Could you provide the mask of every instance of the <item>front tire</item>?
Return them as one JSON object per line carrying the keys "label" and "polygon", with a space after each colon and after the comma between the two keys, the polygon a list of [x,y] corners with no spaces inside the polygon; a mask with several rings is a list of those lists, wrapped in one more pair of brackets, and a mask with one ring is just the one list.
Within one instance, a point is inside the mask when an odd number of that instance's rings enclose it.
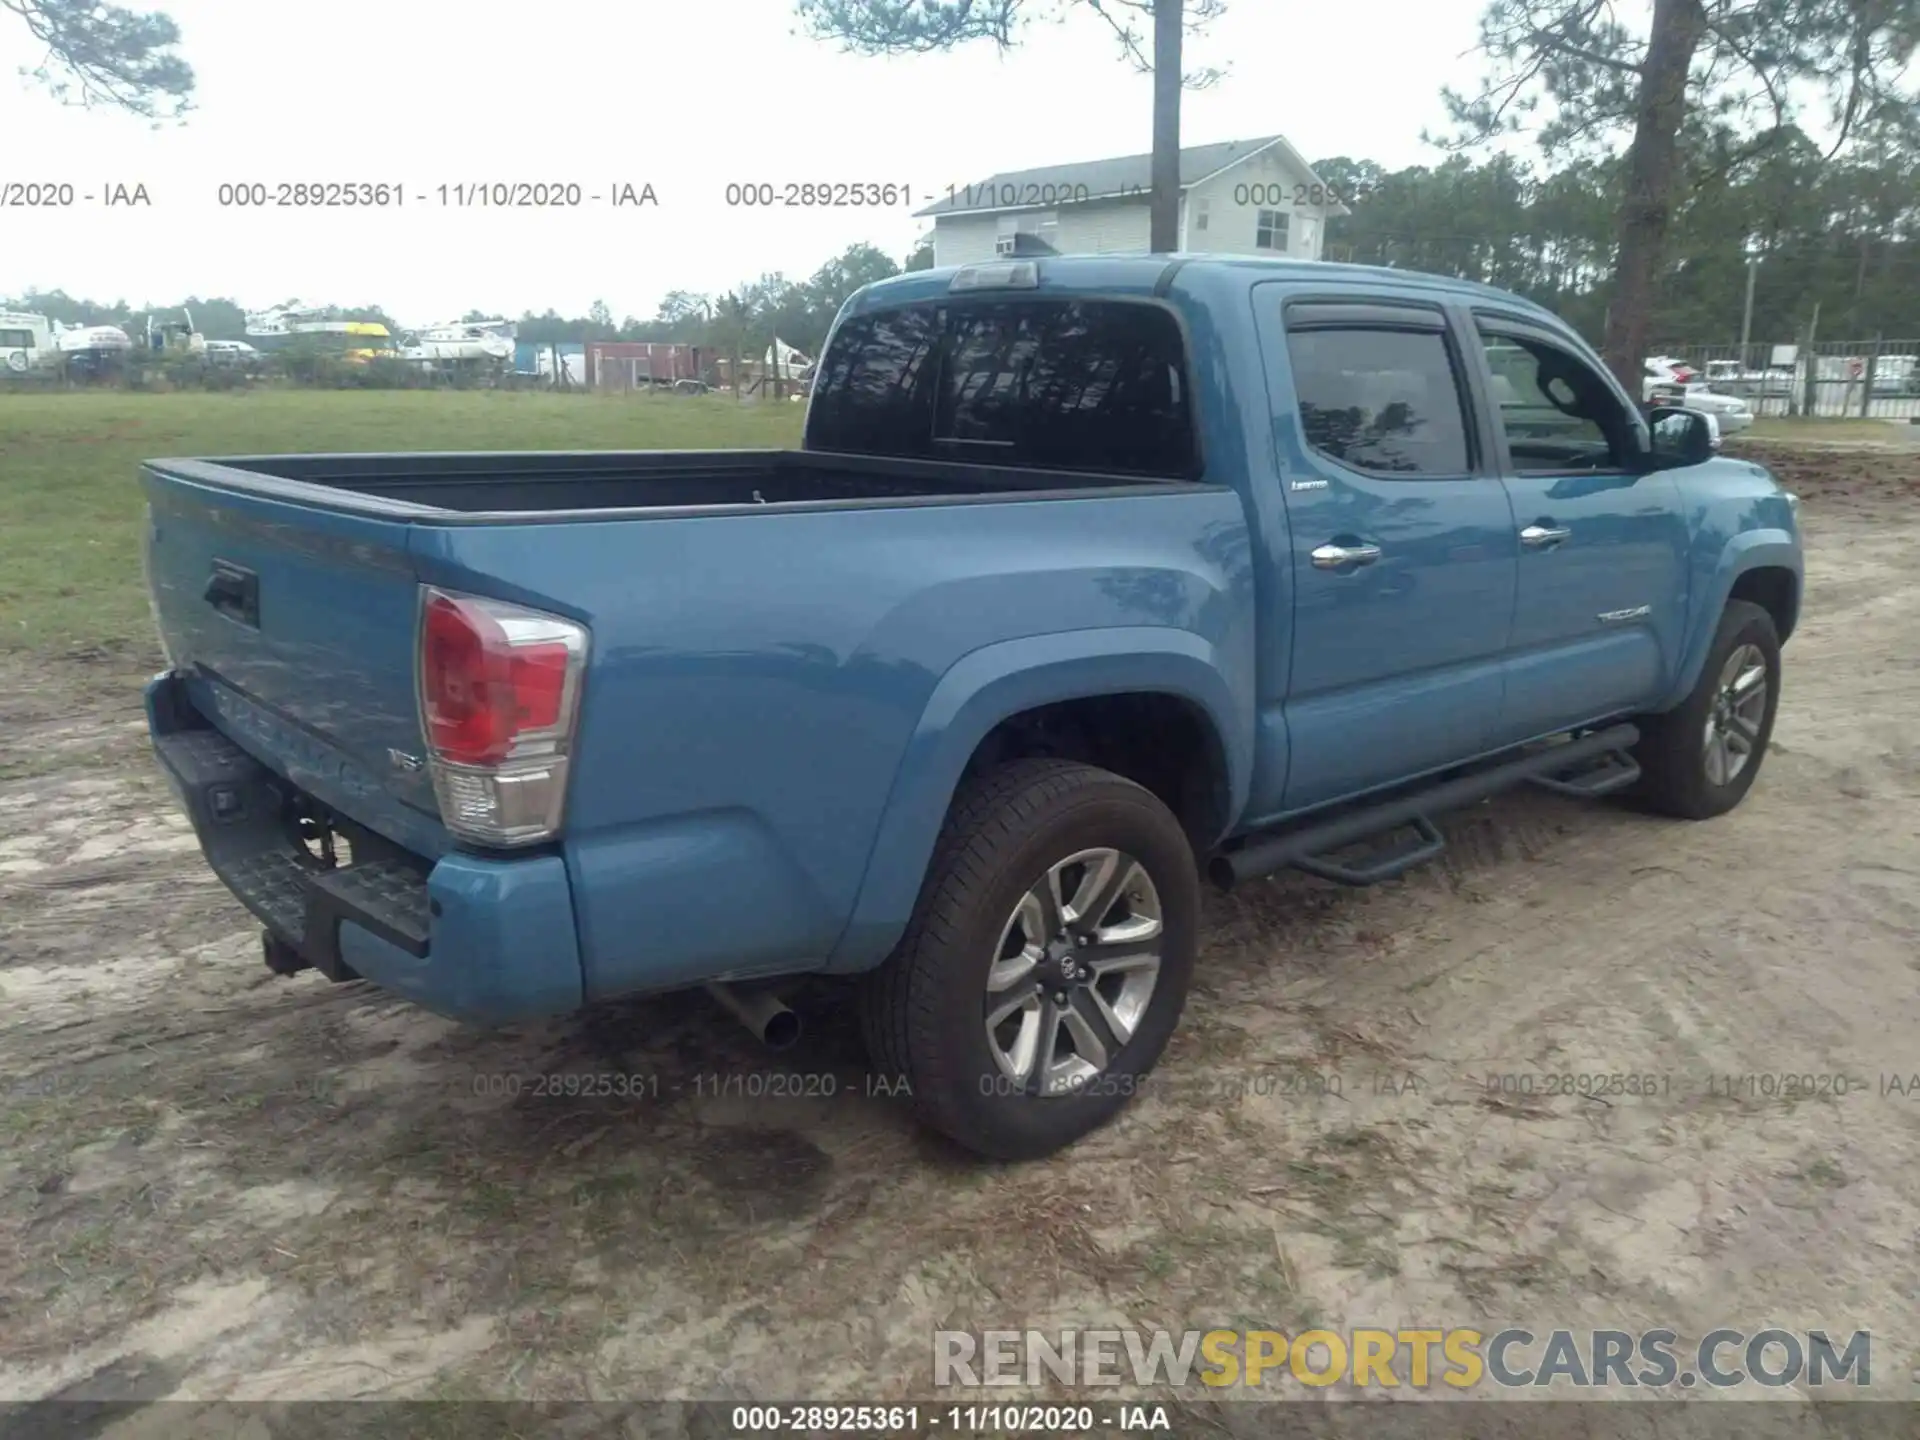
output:
{"label": "front tire", "polygon": [[1140,1090],[1177,1024],[1191,980],[1199,929],[1199,880],[1192,848],[1178,820],[1155,795],[1123,777],[1084,764],[1041,758],[1015,762],[968,783],[955,799],[906,934],[893,954],[865,983],[862,1026],[876,1068],[907,1083],[920,1119],[966,1148],[991,1158],[1022,1161],[1055,1153],[1106,1123]]}
{"label": "front tire", "polygon": [[1632,753],[1644,772],[1633,797],[1647,809],[1680,818],[1705,819],[1724,814],[1739,804],[1755,781],[1770,740],[1780,695],[1781,646],[1770,614],[1760,606],[1744,601],[1729,601],[1694,690],[1675,710],[1639,720],[1642,737]]}

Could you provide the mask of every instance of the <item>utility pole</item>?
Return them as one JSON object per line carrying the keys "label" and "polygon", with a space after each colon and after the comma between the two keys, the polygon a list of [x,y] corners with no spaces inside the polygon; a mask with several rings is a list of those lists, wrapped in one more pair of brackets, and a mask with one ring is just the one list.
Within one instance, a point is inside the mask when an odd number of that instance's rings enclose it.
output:
{"label": "utility pole", "polygon": [[1740,362],[1743,370],[1752,368],[1749,356],[1749,346],[1759,256],[1749,248],[1746,258],[1747,274],[1740,346]]}
{"label": "utility pole", "polygon": [[1155,0],[1153,11],[1153,114],[1150,170],[1149,249],[1155,253],[1171,253],[1179,247],[1180,178],[1180,109],[1182,76],[1183,0]]}

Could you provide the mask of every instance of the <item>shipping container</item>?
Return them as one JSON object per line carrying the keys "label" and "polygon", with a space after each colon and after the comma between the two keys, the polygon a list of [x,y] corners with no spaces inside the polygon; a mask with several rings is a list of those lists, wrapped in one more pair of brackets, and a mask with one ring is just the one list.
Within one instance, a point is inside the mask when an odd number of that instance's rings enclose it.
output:
{"label": "shipping container", "polygon": [[585,346],[588,383],[592,388],[622,390],[657,388],[685,388],[706,383],[713,356],[711,350],[676,342],[617,342],[591,341]]}

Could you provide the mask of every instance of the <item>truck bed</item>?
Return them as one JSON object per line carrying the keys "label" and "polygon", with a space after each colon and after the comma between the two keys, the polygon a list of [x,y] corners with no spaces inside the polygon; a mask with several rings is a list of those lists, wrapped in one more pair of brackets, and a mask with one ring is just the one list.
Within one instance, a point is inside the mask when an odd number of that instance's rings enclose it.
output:
{"label": "truck bed", "polygon": [[351,506],[394,514],[424,511],[527,518],[543,514],[778,505],[817,507],[908,500],[950,501],[1053,492],[1131,491],[1187,482],[945,461],[926,461],[790,450],[571,452],[487,452],[323,454],[150,461],[149,467],[190,480],[243,488],[294,500],[343,502],[356,495],[373,503]]}
{"label": "truck bed", "polygon": [[[883,812],[915,819],[938,808],[979,736],[964,734],[975,712],[943,712],[935,690],[966,694],[1035,655],[1073,666],[1074,685],[1156,675],[1222,709],[1224,685],[1254,665],[1246,511],[1232,487],[931,461],[767,453],[392,455],[150,461],[143,467],[148,582],[178,701],[161,731],[217,732],[187,771],[229,785],[244,816],[251,777],[313,813],[351,822],[432,880],[431,955],[342,956],[359,973],[452,1013],[553,1014],[592,999],[827,963],[869,964],[919,880],[909,849],[878,839]],[[579,623],[589,635],[564,841],[506,859],[456,839],[442,819],[417,692],[423,588],[497,599]],[[498,937],[503,969],[489,970],[482,941],[456,933],[472,901],[540,874],[540,915]],[[278,851],[235,885],[268,925],[291,931]],[[855,900],[877,854],[883,909],[855,924]],[[720,880],[752,889],[751,903],[713,905]],[[515,978],[539,974],[537,997]]]}

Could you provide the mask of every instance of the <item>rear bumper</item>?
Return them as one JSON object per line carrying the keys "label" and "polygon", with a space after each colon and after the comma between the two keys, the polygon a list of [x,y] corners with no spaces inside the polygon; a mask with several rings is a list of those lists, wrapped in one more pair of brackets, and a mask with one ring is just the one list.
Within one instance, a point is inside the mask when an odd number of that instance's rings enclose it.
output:
{"label": "rear bumper", "polygon": [[334,980],[367,979],[442,1015],[475,1023],[501,1023],[578,1009],[585,993],[566,864],[557,854],[498,859],[454,853],[433,861],[398,850],[328,870],[307,855],[283,819],[295,787],[208,724],[192,706],[178,677],[163,674],[148,685],[145,696],[149,727],[161,768],[179,797],[211,868],[286,951]]}

